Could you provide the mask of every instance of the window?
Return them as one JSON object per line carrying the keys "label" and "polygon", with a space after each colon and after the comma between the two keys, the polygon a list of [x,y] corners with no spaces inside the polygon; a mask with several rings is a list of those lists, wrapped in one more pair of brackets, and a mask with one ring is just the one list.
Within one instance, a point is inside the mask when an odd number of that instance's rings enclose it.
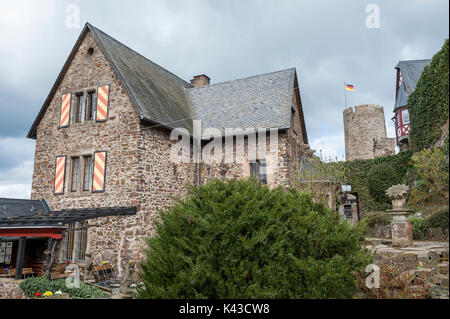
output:
{"label": "window", "polygon": [[344,219],[351,219],[353,218],[352,209],[351,205],[344,205]]}
{"label": "window", "polygon": [[79,172],[80,164],[79,166],[80,159],[77,157],[72,157],[71,174],[71,190],[72,192],[77,191],[79,179]]}
{"label": "window", "polygon": [[12,247],[13,243],[11,242],[0,242],[0,264],[10,264],[11,262]]}
{"label": "window", "polygon": [[250,171],[251,175],[263,184],[267,184],[267,170],[266,161],[262,160],[258,160],[250,163]]}
{"label": "window", "polygon": [[86,114],[85,118],[86,120],[90,120],[94,119],[95,115],[96,108],[96,104],[95,91],[91,92],[88,92],[88,95],[86,109],[85,115]]}
{"label": "window", "polygon": [[86,251],[87,243],[87,222],[78,222],[74,224],[67,225],[67,229],[64,235],[63,258],[64,260],[69,261],[81,262],[85,260]]}
{"label": "window", "polygon": [[409,117],[409,113],[407,109],[403,109],[405,110],[402,110],[402,123],[405,124],[409,124],[410,120]]}
{"label": "window", "polygon": [[74,245],[74,240],[75,224],[70,224],[64,234],[64,240],[65,242],[63,256],[64,260],[72,260],[72,257]]}
{"label": "window", "polygon": [[80,93],[75,96],[75,102],[76,104],[74,110],[75,108],[75,122],[81,122],[82,118],[83,107],[84,101],[84,97],[83,93]]}
{"label": "window", "polygon": [[76,261],[79,262],[84,261],[85,259],[87,243],[87,222],[81,222],[83,223],[79,223],[79,226],[77,240],[77,256],[75,256]]}
{"label": "window", "polygon": [[291,108],[291,116],[290,125],[292,129],[294,128],[294,124],[295,110],[292,106]]}
{"label": "window", "polygon": [[84,191],[88,191],[90,188],[89,189],[90,183],[91,170],[92,164],[92,156],[90,155],[83,157],[84,168],[83,171],[83,189]]}

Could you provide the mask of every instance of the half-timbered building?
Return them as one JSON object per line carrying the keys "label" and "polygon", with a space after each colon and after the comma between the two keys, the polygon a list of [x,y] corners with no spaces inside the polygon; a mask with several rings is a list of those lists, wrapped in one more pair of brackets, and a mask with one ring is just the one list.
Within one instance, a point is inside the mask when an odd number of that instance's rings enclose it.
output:
{"label": "half-timbered building", "polygon": [[402,151],[408,148],[409,142],[410,119],[407,104],[408,97],[416,87],[416,84],[425,66],[429,64],[432,61],[429,59],[425,59],[423,60],[415,60],[399,61],[395,68],[397,70],[396,79],[396,91],[393,121],[394,121],[395,125],[397,144]]}

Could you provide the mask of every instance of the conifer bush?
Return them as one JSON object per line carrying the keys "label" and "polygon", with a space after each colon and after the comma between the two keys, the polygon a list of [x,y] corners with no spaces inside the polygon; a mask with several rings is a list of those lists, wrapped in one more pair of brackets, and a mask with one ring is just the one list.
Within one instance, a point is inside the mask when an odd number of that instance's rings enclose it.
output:
{"label": "conifer bush", "polygon": [[251,180],[231,180],[227,181],[211,180],[200,187],[190,187],[187,197],[161,213],[156,226],[157,236],[147,239],[146,258],[141,265],[140,276],[144,284],[138,287],[135,297],[140,298],[342,298],[351,297],[355,288],[354,273],[363,269],[370,261],[367,254],[358,241],[361,235],[356,229],[339,220],[338,214],[329,210],[322,205],[314,203],[308,194],[280,188],[271,189]]}

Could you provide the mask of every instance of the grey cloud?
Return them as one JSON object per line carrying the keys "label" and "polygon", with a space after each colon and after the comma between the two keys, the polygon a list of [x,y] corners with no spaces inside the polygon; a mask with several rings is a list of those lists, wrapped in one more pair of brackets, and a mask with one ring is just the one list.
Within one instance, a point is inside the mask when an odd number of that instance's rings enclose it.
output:
{"label": "grey cloud", "polygon": [[[0,7],[0,129],[0,137],[24,137],[39,110],[81,30],[66,28],[64,22],[66,17],[65,6],[69,3],[79,4],[82,26],[86,20],[167,69],[188,81],[194,74],[208,74],[214,83],[293,67],[297,69],[309,140],[336,141],[343,131],[342,112],[345,108],[343,81],[355,84],[355,91],[348,94],[349,105],[372,103],[384,105],[387,125],[392,130],[390,119],[394,103],[395,65],[400,59],[429,58],[439,50],[448,34],[449,21],[447,0],[416,1],[375,1],[380,9],[380,29],[369,29],[365,27],[366,5],[374,2],[356,0],[346,1],[174,1],[48,1],[38,2],[1,2]],[[7,14],[12,10],[24,15],[22,20],[12,20]],[[343,153],[344,143],[342,139],[339,155]],[[1,159],[0,163],[7,163],[11,159]],[[24,141],[22,147],[29,148]]]}

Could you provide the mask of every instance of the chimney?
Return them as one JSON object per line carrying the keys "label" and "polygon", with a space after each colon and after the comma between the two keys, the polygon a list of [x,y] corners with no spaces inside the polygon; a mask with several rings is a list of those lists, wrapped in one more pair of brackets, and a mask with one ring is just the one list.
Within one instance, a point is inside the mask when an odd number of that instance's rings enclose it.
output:
{"label": "chimney", "polygon": [[210,79],[207,75],[201,74],[203,75],[197,75],[193,77],[190,81],[194,88],[195,87],[199,87],[207,85],[211,84],[210,83]]}

